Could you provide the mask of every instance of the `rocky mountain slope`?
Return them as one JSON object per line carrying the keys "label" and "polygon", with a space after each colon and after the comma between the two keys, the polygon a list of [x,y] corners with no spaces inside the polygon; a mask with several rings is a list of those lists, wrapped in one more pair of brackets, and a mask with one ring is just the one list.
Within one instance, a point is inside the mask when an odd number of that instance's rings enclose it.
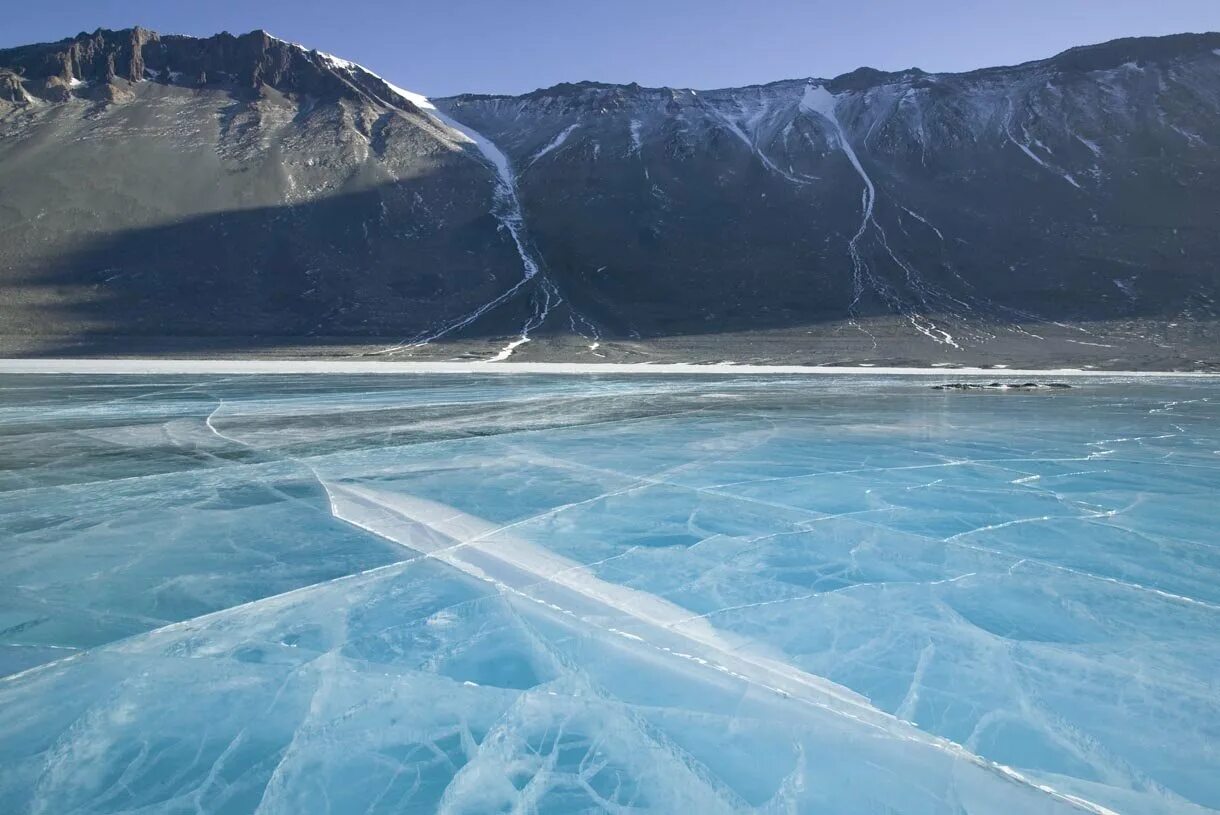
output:
{"label": "rocky mountain slope", "polygon": [[338,59],[256,33],[199,40],[138,31],[99,33],[67,42],[0,53],[10,90],[0,123],[0,260],[6,293],[0,318],[7,332],[239,337],[262,334],[305,337],[319,333],[381,336],[413,333],[431,324],[449,299],[492,300],[521,269],[518,254],[495,216],[497,180],[463,135],[440,123],[422,97],[413,97]]}
{"label": "rocky mountain slope", "polygon": [[1204,367],[1219,357],[1215,305],[1220,279],[1220,34],[1114,41],[1020,66],[949,75],[864,69],[833,79],[807,78],[714,92],[577,82],[516,97],[469,95],[429,102],[345,61],[257,33],[199,40],[135,29],[0,52],[0,325],[14,351],[296,348],[394,356],[672,358],[806,361],[981,362]]}

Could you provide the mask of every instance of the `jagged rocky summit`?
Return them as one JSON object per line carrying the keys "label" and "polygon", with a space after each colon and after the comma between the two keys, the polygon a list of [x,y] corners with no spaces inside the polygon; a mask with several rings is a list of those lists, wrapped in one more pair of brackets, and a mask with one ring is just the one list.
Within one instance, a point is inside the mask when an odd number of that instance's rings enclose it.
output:
{"label": "jagged rocky summit", "polygon": [[10,353],[340,353],[406,357],[922,364],[936,363],[1208,368],[1217,359],[1216,302],[1220,281],[1220,34],[1133,39],[1073,49],[1044,61],[957,74],[861,69],[833,79],[809,78],[710,91],[579,82],[514,96],[469,95],[428,101],[350,62],[257,32],[206,38],[161,35],[137,28],[0,51],[0,340]]}

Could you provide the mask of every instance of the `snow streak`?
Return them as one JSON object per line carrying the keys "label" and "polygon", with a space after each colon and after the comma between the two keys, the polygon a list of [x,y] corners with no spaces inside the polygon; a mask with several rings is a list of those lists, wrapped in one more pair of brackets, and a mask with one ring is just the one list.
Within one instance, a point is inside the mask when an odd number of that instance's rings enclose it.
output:
{"label": "snow streak", "polygon": [[[937,326],[924,315],[908,306],[889,284],[874,275],[861,250],[861,243],[872,228],[877,232],[881,246],[893,262],[904,272],[908,285],[927,307],[929,298],[942,299],[942,293],[931,288],[910,264],[902,260],[891,248],[884,230],[874,216],[877,195],[875,185],[862,165],[837,116],[836,109],[836,97],[822,85],[816,86],[808,84],[799,105],[800,110],[816,113],[832,125],[837,143],[864,183],[861,202],[862,217],[858,229],[849,241],[848,248],[853,267],[853,298],[849,308],[852,314],[856,314],[867,284],[890,308],[906,317],[913,327],[922,334],[937,343],[957,349],[961,347],[951,334]],[[915,217],[927,224],[923,218]]]}
{"label": "snow streak", "polygon": [[1037,144],[1049,153],[1049,149],[1036,140],[1031,138],[1025,125],[1021,125],[1023,141],[1016,140],[1012,130],[1013,106],[1012,101],[1008,99],[1008,108],[1004,122],[1004,129],[1006,138],[1041,167],[1061,177],[1079,190],[1082,186],[1067,172],[1053,166],[1038,156],[1031,148],[1031,143]]}
{"label": "snow streak", "polygon": [[530,159],[526,166],[531,166],[544,156],[562,146],[573,131],[579,127],[579,124],[572,124],[555,136],[550,142],[535,153]]}
{"label": "snow streak", "polygon": [[629,124],[631,143],[631,147],[629,151],[629,155],[638,155],[642,147],[642,138],[641,134],[642,122],[637,119],[633,119]]}
{"label": "snow streak", "polygon": [[[525,226],[524,212],[517,190],[516,175],[506,154],[486,136],[454,119],[424,96],[396,86],[360,65],[320,52],[315,52],[330,68],[352,74],[360,72],[381,82],[385,87],[436,123],[445,139],[460,147],[473,146],[494,170],[496,177],[492,214],[512,239],[522,265],[522,278],[504,292],[470,311],[412,339],[402,341],[373,353],[383,355],[419,348],[470,325],[492,310],[512,299],[537,277],[542,283],[534,292],[534,312],[525,322],[518,336],[487,361],[502,361],[511,356],[515,349],[529,341],[529,334],[543,324],[554,307],[563,302],[555,284],[546,277],[530,246]],[[530,164],[560,146],[577,126],[572,124],[531,159]],[[576,317],[593,331],[592,345],[596,348],[598,335],[592,323],[585,317],[576,313],[569,304],[574,326]]]}
{"label": "snow streak", "polygon": [[799,185],[811,184],[811,180],[799,177],[781,168],[772,161],[759,146],[757,142],[757,126],[768,110],[765,104],[748,119],[747,124],[751,129],[753,135],[748,134],[734,119],[726,115],[716,107],[701,101],[704,108],[715,116],[724,126],[747,146],[757,157],[767,169],[793,183]]}

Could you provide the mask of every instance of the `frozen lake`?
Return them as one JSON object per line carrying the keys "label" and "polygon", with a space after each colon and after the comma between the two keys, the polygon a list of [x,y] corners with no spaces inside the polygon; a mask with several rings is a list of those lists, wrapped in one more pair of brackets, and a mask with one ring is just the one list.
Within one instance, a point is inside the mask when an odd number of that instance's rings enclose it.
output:
{"label": "frozen lake", "polygon": [[847,376],[163,375],[129,376],[0,374],[0,811],[7,813],[729,813],[1204,813],[1220,811],[1220,381],[1072,379],[1072,389],[1019,392],[934,392],[927,378]]}

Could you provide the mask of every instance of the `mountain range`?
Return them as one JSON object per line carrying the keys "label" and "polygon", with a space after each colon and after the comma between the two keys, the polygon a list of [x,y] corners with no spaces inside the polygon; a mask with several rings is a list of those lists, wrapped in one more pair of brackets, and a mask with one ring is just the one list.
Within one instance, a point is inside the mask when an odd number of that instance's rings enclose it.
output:
{"label": "mountain range", "polygon": [[812,364],[973,364],[1207,369],[1220,363],[1220,33],[1129,39],[1072,49],[1046,60],[956,74],[872,70],[713,91],[567,82],[520,96],[472,94],[429,100],[346,60],[257,32],[201,38],[161,35],[136,27],[0,51],[0,353],[7,355],[293,355],[423,358],[796,362]]}

